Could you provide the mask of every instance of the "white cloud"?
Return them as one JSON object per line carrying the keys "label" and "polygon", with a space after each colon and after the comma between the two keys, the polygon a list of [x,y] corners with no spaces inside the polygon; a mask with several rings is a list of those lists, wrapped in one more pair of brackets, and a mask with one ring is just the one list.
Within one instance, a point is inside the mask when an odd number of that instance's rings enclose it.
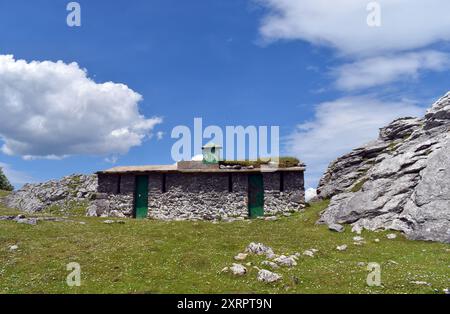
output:
{"label": "white cloud", "polygon": [[115,164],[117,163],[119,159],[118,156],[109,156],[111,157],[107,157],[103,160],[108,163]]}
{"label": "white cloud", "polygon": [[375,55],[386,52],[396,52],[421,48],[437,42],[450,40],[450,20],[447,15],[450,10],[450,0],[396,0],[378,1],[381,6],[381,27],[368,27],[367,22],[367,5],[370,0],[254,0],[270,9],[261,24],[260,31],[264,38],[269,41],[281,39],[295,40],[300,39],[318,45],[336,48],[342,53],[352,55]]}
{"label": "white cloud", "polygon": [[156,134],[158,140],[162,140],[164,136],[165,133],[161,131],[158,131]]}
{"label": "white cloud", "polygon": [[317,190],[314,188],[308,188],[305,192],[305,198],[306,202],[309,202],[310,201],[317,196]]}
{"label": "white cloud", "polygon": [[393,82],[402,79],[414,79],[418,78],[421,70],[428,70],[439,71],[448,70],[450,66],[450,58],[448,54],[436,51],[424,51],[388,56],[368,58],[340,66],[332,71],[333,74],[336,78],[336,85],[339,89],[346,90],[353,90],[372,87]]}
{"label": "white cloud", "polygon": [[142,96],[132,90],[125,85],[108,82],[99,84],[88,78],[85,70],[81,69],[76,63],[66,64],[61,61],[27,62],[23,60],[15,60],[12,56],[0,55],[0,138],[4,143],[0,150],[5,154],[22,156],[26,159],[46,158],[55,159],[77,154],[104,155],[127,153],[131,147],[141,145],[144,139],[151,135],[153,127],[163,121],[159,118],[146,118],[139,113],[138,103],[142,100]]}
{"label": "white cloud", "polygon": [[34,178],[23,172],[15,170],[8,164],[1,162],[0,163],[0,168],[2,168],[4,173],[13,186],[18,187],[22,186],[23,184],[36,182]]}
{"label": "white cloud", "polygon": [[397,118],[407,116],[422,116],[424,110],[413,103],[405,101],[393,102],[384,102],[369,96],[359,96],[339,99],[331,102],[322,103],[316,106],[314,120],[301,124],[297,128],[287,139],[286,148],[287,153],[297,156],[307,164],[307,187],[312,187],[316,185],[320,177],[326,169],[330,161],[344,154],[349,152],[357,146],[362,145],[377,138],[380,127],[384,126]]}

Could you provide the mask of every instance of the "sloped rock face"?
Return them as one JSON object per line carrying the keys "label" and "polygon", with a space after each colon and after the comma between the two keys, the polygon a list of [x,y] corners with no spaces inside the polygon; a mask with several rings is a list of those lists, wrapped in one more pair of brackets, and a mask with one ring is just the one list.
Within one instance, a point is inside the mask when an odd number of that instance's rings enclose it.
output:
{"label": "sloped rock face", "polygon": [[450,243],[450,92],[429,109],[424,118],[404,118],[396,120],[381,130],[378,139],[343,156],[333,162],[319,182],[318,195],[321,199],[332,198],[329,207],[323,212],[319,222],[330,225],[336,223],[349,223],[355,226],[371,230],[386,229],[403,231],[409,239],[438,241]]}
{"label": "sloped rock face", "polygon": [[26,184],[19,190],[9,195],[4,201],[6,206],[19,209],[30,213],[42,211],[51,206],[58,206],[63,208],[71,202],[81,202],[91,200],[97,190],[97,175],[73,175],[65,177],[60,180],[54,180],[38,184]]}

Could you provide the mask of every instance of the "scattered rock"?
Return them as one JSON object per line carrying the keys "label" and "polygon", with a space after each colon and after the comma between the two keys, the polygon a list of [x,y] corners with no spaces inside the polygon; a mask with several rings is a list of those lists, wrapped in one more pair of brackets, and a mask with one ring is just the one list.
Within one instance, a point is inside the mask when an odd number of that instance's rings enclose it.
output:
{"label": "scattered rock", "polygon": [[444,289],[443,290],[444,294],[448,294],[446,295],[450,294],[450,289],[448,288]]}
{"label": "scattered rock", "polygon": [[273,269],[277,269],[279,268],[278,264],[274,263],[276,262],[268,261],[263,261],[261,264],[265,266],[268,266],[272,268]]}
{"label": "scattered rock", "polygon": [[272,283],[282,279],[282,276],[276,273],[263,269],[258,271],[257,280],[263,282],[268,283]]}
{"label": "scattered rock", "polygon": [[275,216],[268,216],[270,217],[265,217],[264,220],[267,221],[275,221],[279,219]]}
{"label": "scattered rock", "polygon": [[273,249],[261,243],[255,243],[253,242],[249,244],[246,249],[245,252],[254,254],[259,255],[274,255]]}
{"label": "scattered rock", "polygon": [[388,237],[386,238],[392,240],[397,238],[397,235],[392,233],[390,234],[389,234],[385,237]]}
{"label": "scattered rock", "polygon": [[247,272],[247,268],[240,264],[237,264],[233,263],[233,266],[229,268],[233,274],[234,275],[238,276],[242,276],[246,274]]}
{"label": "scattered rock", "polygon": [[362,267],[363,267],[367,264],[363,262],[359,262],[358,261],[357,266]]}
{"label": "scattered rock", "polygon": [[313,257],[314,257],[314,251],[310,250],[305,250],[303,253],[304,256]]}
{"label": "scattered rock", "polygon": [[248,254],[242,253],[240,253],[233,258],[237,261],[243,261],[247,258]]}
{"label": "scattered rock", "polygon": [[36,225],[37,225],[37,221],[39,221],[35,218],[19,218],[21,219],[16,219],[17,223],[21,224]]}
{"label": "scattered rock", "polygon": [[125,224],[125,221],[121,220],[106,220],[104,221],[103,222],[103,223],[108,224]]}
{"label": "scattered rock", "polygon": [[338,232],[340,233],[345,231],[345,227],[339,224],[333,223],[328,226],[329,228],[329,230],[333,231]]}
{"label": "scattered rock", "polygon": [[374,242],[379,243],[380,241],[380,239],[376,238],[375,240],[374,238]]}
{"label": "scattered rock", "polygon": [[353,241],[358,242],[360,242],[364,240],[364,238],[359,236],[355,236],[357,237],[353,237]]}
{"label": "scattered rock", "polygon": [[347,250],[348,246],[346,245],[340,245],[342,246],[338,246],[335,248],[339,251],[343,251]]}
{"label": "scattered rock", "polygon": [[296,266],[297,265],[296,258],[295,256],[290,256],[288,257],[284,255],[282,255],[275,259],[274,258],[274,262],[281,266],[290,267]]}
{"label": "scattered rock", "polygon": [[358,234],[359,236],[362,232],[362,228],[358,225],[353,225],[353,226],[351,230],[352,232]]}
{"label": "scattered rock", "polygon": [[0,216],[0,221],[8,221],[13,220],[17,217],[15,216]]}
{"label": "scattered rock", "polygon": [[427,282],[423,281],[411,281],[409,282],[416,285],[420,285],[431,286],[431,284]]}
{"label": "scattered rock", "polygon": [[13,245],[9,247],[10,252],[11,251],[15,251],[18,250],[19,246],[18,248],[18,245]]}

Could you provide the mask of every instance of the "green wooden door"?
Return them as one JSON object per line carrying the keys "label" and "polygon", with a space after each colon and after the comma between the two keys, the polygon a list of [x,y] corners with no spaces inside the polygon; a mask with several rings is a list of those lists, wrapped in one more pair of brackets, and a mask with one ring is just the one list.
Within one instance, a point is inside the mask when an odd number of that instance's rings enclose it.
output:
{"label": "green wooden door", "polygon": [[148,212],[148,176],[137,176],[136,179],[135,202],[135,215],[137,219],[142,219],[147,218]]}
{"label": "green wooden door", "polygon": [[248,177],[248,199],[249,215],[252,219],[260,216],[264,216],[264,189],[263,178],[262,174],[250,174]]}

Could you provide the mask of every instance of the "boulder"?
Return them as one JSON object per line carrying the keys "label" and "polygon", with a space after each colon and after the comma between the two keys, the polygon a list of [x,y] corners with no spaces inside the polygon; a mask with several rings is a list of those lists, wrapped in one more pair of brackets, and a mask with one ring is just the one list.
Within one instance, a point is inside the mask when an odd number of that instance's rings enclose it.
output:
{"label": "boulder", "polygon": [[240,253],[233,258],[237,261],[242,261],[246,259],[248,255],[244,253]]}
{"label": "boulder", "polygon": [[263,261],[261,264],[265,266],[271,267],[273,269],[277,269],[279,268],[278,264],[274,263],[276,262],[268,261]]}
{"label": "boulder", "polygon": [[282,276],[276,273],[264,269],[260,269],[257,276],[257,280],[263,282],[268,283],[272,283],[282,279]]}
{"label": "boulder", "polygon": [[257,243],[251,242],[247,247],[245,251],[248,253],[250,253],[258,255],[262,255],[271,256],[267,258],[271,258],[274,256],[274,252],[273,249],[261,243]]}
{"label": "boulder", "polygon": [[423,118],[400,118],[381,129],[378,139],[356,149],[332,162],[319,182],[318,195],[322,199],[331,198],[330,205],[321,215],[319,223],[327,224],[333,228],[335,224],[352,224],[354,232],[360,233],[362,229],[375,230],[395,230],[404,232],[409,239],[437,241],[450,243],[450,170],[450,92],[431,107]]}
{"label": "boulder", "polygon": [[274,258],[274,262],[280,266],[291,267],[296,266],[297,264],[296,259],[298,259],[294,256],[288,256],[282,255],[275,259]]}
{"label": "boulder", "polygon": [[329,230],[341,233],[342,232],[346,231],[345,230],[344,226],[341,225],[336,223],[335,223],[328,225],[329,229]]}
{"label": "boulder", "polygon": [[233,273],[231,274],[238,276],[242,276],[246,274],[247,272],[247,268],[240,264],[237,264],[233,263],[233,266],[228,269]]}

